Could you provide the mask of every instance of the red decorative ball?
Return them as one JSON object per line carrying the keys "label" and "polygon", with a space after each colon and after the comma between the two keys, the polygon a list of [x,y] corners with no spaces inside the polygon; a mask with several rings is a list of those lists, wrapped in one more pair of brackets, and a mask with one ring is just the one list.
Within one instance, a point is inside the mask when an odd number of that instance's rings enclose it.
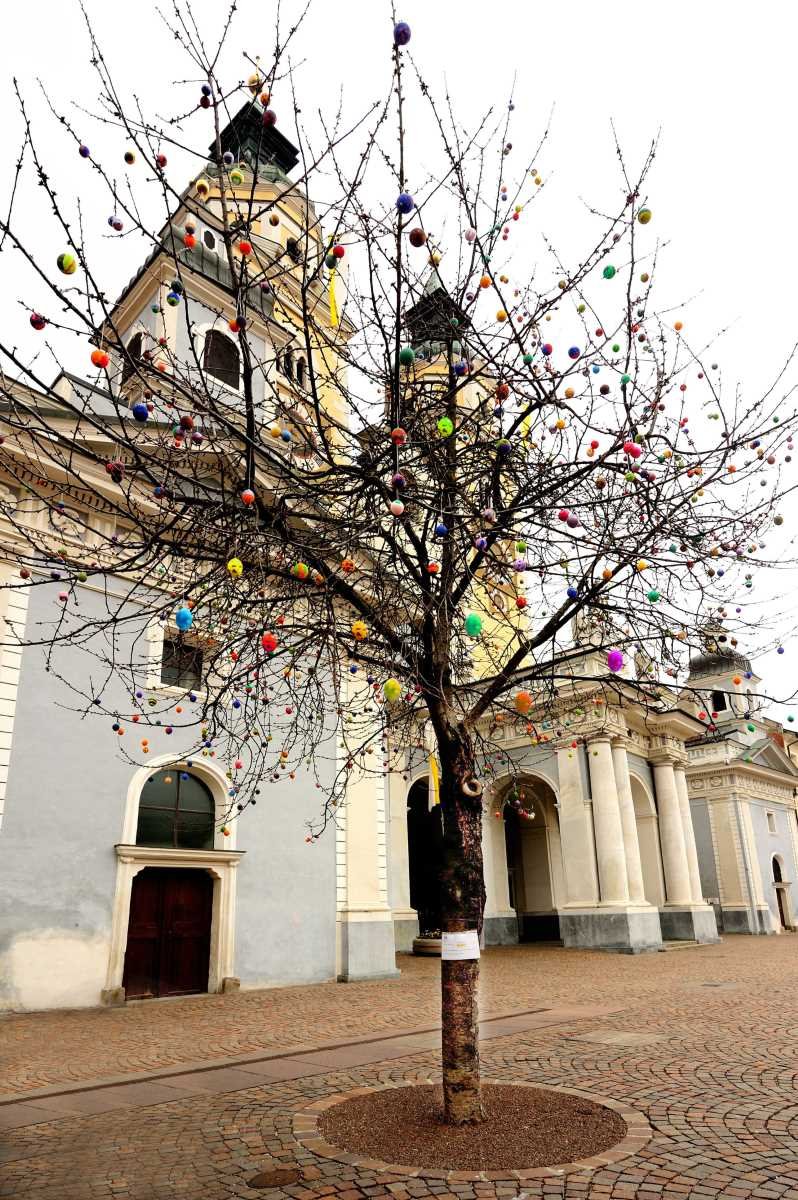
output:
{"label": "red decorative ball", "polygon": [[47,322],[43,316],[33,311],[30,316],[30,324],[35,330],[40,331],[45,328]]}
{"label": "red decorative ball", "polygon": [[391,432],[391,440],[395,446],[401,446],[405,444],[407,440],[407,433],[402,427],[396,427]]}
{"label": "red decorative ball", "polygon": [[277,122],[277,117],[275,111],[269,108],[266,108],[263,113],[263,125],[266,127],[274,127]]}
{"label": "red decorative ball", "polygon": [[268,632],[263,634],[261,641],[262,647],[267,653],[271,653],[275,651],[278,645],[278,641],[276,637],[273,633]]}
{"label": "red decorative ball", "polygon": [[423,229],[418,227],[411,230],[408,235],[410,243],[413,247],[419,248],[425,245],[427,240],[427,236]]}
{"label": "red decorative ball", "polygon": [[345,255],[345,247],[337,243],[332,249],[332,253],[338,260],[342,259]]}
{"label": "red decorative ball", "polygon": [[245,240],[243,240],[238,243],[238,249],[240,253],[244,256],[249,256],[252,252],[252,246],[250,242]]}
{"label": "red decorative ball", "polygon": [[241,492],[241,500],[246,505],[252,505],[255,501],[255,493],[250,489],[246,489]]}

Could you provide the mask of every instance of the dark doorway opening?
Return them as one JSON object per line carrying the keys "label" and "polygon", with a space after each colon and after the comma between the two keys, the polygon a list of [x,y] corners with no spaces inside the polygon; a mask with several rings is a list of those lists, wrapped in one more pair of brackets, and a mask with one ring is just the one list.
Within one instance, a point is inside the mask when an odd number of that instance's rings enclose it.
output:
{"label": "dark doorway opening", "polygon": [[133,879],[123,982],[126,998],[147,998],[200,993],[208,990],[213,884],[211,877],[203,870],[154,868],[143,869]]}
{"label": "dark doorway opening", "polygon": [[790,927],[787,917],[782,868],[779,858],[774,856],[772,861],[773,875],[780,922],[782,929],[789,929]]}
{"label": "dark doorway opening", "polygon": [[440,805],[429,808],[429,786],[426,778],[413,783],[408,796],[408,841],[410,900],[411,906],[418,911],[420,937],[439,936],[441,927],[440,881],[443,851],[443,831]]}

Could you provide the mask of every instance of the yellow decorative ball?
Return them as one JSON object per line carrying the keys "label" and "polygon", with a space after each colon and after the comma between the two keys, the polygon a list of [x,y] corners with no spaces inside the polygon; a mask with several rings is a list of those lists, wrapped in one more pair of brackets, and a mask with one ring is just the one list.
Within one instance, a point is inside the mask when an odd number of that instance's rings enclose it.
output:
{"label": "yellow decorative ball", "polygon": [[227,570],[231,577],[238,578],[242,576],[244,568],[241,560],[236,557],[232,557],[227,564]]}
{"label": "yellow decorative ball", "polygon": [[386,700],[390,703],[396,702],[400,697],[402,693],[402,686],[400,682],[394,678],[390,678],[383,684],[383,693]]}
{"label": "yellow decorative ball", "polygon": [[351,627],[351,631],[356,641],[364,641],[368,636],[368,629],[365,623],[361,620],[356,620]]}

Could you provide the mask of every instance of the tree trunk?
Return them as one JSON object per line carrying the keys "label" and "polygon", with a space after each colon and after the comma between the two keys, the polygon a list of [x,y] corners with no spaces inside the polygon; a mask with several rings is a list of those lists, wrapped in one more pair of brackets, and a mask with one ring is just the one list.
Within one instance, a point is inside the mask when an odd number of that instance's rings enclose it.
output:
{"label": "tree trunk", "polygon": [[[443,822],[443,864],[441,878],[442,932],[474,930],[481,934],[485,894],[482,858],[482,796],[467,794],[474,791],[474,758],[472,745],[466,735],[458,731],[437,740],[441,769],[440,794]],[[479,1122],[485,1119],[481,1101],[478,1025],[479,958],[450,961],[441,958],[442,1066],[445,1122],[458,1125]]]}

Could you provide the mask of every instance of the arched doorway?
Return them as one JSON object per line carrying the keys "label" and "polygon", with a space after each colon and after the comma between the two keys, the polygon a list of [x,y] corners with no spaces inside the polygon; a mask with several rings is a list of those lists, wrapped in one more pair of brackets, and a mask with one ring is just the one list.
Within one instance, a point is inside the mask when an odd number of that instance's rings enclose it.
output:
{"label": "arched doorway", "polygon": [[781,928],[786,930],[791,928],[791,922],[789,918],[788,903],[786,892],[787,885],[784,881],[782,863],[779,855],[774,855],[772,861],[773,879]]}
{"label": "arched doorway", "polygon": [[409,792],[407,802],[408,856],[410,896],[410,906],[418,912],[419,931],[420,937],[439,936],[441,927],[440,880],[443,835],[440,805],[430,805],[430,793],[429,782],[426,777],[415,781]]}
{"label": "arched doorway", "polygon": [[135,876],[132,883],[128,932],[123,979],[127,999],[193,994],[208,991],[213,889],[212,877],[204,870],[146,867]]}
{"label": "arched doorway", "polygon": [[656,805],[653,797],[640,779],[631,773],[630,778],[640,853],[644,894],[647,902],[657,907],[662,907],[665,902],[665,893]]}
{"label": "arched doorway", "polygon": [[499,802],[504,820],[510,905],[518,914],[519,941],[557,941],[560,937],[555,895],[561,872],[559,833],[553,791],[543,780],[526,778],[515,781],[501,794]]}

